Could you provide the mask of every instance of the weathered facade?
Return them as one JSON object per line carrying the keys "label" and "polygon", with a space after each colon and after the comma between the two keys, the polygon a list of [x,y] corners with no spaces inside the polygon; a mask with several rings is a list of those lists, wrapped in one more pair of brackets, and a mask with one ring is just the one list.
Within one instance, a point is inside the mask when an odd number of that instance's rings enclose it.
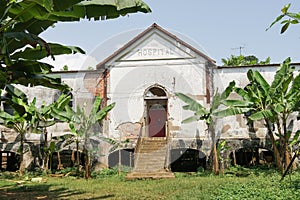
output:
{"label": "weathered facade", "polygon": [[[250,68],[260,71],[268,80],[272,79],[278,65],[242,67],[217,67],[215,61],[203,53],[157,25],[154,24],[103,61],[97,65],[97,69],[92,71],[82,71],[56,72],[55,74],[61,75],[63,81],[73,88],[73,108],[77,105],[86,105],[88,110],[96,94],[103,98],[104,104],[115,102],[116,106],[100,126],[96,128],[98,132],[93,139],[95,147],[97,147],[99,156],[96,161],[106,166],[113,166],[117,164],[119,157],[118,150],[106,142],[97,139],[97,135],[103,134],[118,141],[129,141],[121,145],[122,163],[129,165],[129,159],[133,157],[130,152],[134,152],[139,138],[167,138],[167,150],[166,161],[172,170],[195,170],[199,166],[205,167],[211,151],[211,137],[208,133],[205,123],[201,121],[182,125],[182,120],[188,117],[193,113],[181,109],[184,104],[174,93],[179,92],[184,93],[196,99],[204,106],[209,106],[211,98],[216,90],[221,91],[234,79],[239,86],[245,86],[247,82],[246,73]],[[260,122],[255,122],[252,128],[248,126],[244,116],[240,115],[219,119],[217,123],[216,132],[218,139],[225,140],[230,147],[223,155],[236,160],[236,152],[242,149],[248,149],[259,148],[271,150],[265,130]],[[17,153],[17,144],[10,131],[2,127],[0,148],[1,152],[12,152]],[[35,96],[42,97],[48,103],[55,100],[58,91],[42,88],[23,88],[29,95],[29,99]],[[58,123],[54,126],[49,128],[48,132],[53,136],[69,133],[68,124]],[[39,145],[42,135],[28,134],[27,140]],[[34,161],[34,155],[27,154],[30,161]],[[299,127],[298,121],[294,118],[297,126]]]}

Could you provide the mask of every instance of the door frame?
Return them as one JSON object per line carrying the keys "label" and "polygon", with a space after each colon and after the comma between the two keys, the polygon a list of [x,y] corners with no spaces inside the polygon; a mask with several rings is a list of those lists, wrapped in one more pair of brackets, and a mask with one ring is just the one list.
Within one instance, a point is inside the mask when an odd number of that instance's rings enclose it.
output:
{"label": "door frame", "polygon": [[[155,85],[149,87],[145,90],[144,97],[144,112],[145,132],[145,137],[150,137],[149,128],[149,110],[150,106],[155,105],[153,104],[158,104],[162,105],[165,109],[166,115],[166,122],[168,122],[168,97],[165,88],[159,85],[155,84]],[[168,133],[166,131],[165,133],[165,138]],[[166,129],[166,125],[164,125],[165,130]]]}

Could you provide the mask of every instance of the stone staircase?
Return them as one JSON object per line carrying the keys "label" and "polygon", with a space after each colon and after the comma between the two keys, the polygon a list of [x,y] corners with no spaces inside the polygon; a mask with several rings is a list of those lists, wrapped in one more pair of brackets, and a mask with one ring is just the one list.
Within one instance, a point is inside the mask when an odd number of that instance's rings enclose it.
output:
{"label": "stone staircase", "polygon": [[133,172],[128,174],[126,177],[127,180],[140,179],[153,179],[170,178],[174,178],[174,174],[166,169],[165,165],[168,153],[167,150],[167,141],[165,137],[153,137],[151,138],[140,138],[140,141],[138,142],[135,154],[136,159],[135,162],[135,166]]}

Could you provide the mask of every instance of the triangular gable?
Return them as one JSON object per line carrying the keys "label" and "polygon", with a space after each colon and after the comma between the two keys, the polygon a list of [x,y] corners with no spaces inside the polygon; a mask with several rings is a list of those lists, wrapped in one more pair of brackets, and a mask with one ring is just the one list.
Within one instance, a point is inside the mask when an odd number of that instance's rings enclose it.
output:
{"label": "triangular gable", "polygon": [[185,59],[194,58],[194,56],[192,55],[180,48],[175,46],[171,41],[169,41],[156,31],[151,33],[148,37],[139,43],[137,43],[129,50],[130,51],[116,61],[120,61],[118,62],[127,61],[132,61],[153,60],[158,60],[179,59]]}
{"label": "triangular gable", "polygon": [[154,24],[144,31],[103,61],[97,65],[97,68],[105,68],[106,65],[109,65],[113,62],[143,61],[150,60],[164,60],[187,59],[193,59],[197,55],[202,57],[214,65],[215,61],[204,54],[200,51],[191,46],[167,31],[156,24]]}

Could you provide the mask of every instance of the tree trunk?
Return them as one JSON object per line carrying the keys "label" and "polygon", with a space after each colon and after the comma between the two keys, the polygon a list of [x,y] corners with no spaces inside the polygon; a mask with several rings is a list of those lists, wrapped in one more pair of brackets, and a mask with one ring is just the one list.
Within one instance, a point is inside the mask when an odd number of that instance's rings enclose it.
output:
{"label": "tree trunk", "polygon": [[276,165],[278,169],[282,169],[281,157],[278,149],[276,145],[276,141],[273,134],[271,126],[271,122],[267,119],[265,119],[266,125],[267,123],[268,134],[270,138],[272,145],[275,159]]}
{"label": "tree trunk", "polygon": [[71,158],[72,164],[73,167],[75,164],[75,152],[76,151],[72,150]]}
{"label": "tree trunk", "polygon": [[280,181],[282,181],[287,174],[291,167],[292,167],[293,163],[296,158],[296,157],[300,155],[300,151],[296,151],[294,155],[286,169],[282,176],[282,177]]}
{"label": "tree trunk", "polygon": [[290,163],[291,159],[289,148],[289,140],[287,126],[287,120],[284,114],[282,121],[283,120],[284,137],[282,138],[284,138],[283,145],[283,155],[284,161],[283,159],[284,164],[284,168],[286,169]]}
{"label": "tree trunk", "polygon": [[[49,166],[50,171],[52,171],[53,155],[53,153],[50,153],[48,157],[48,161],[50,163]],[[48,164],[47,162],[47,167],[48,165]]]}
{"label": "tree trunk", "polygon": [[89,179],[90,177],[91,172],[90,169],[91,168],[90,165],[90,158],[88,150],[86,148],[85,153],[85,179]]}
{"label": "tree trunk", "polygon": [[285,169],[286,169],[288,165],[289,165],[291,161],[291,157],[289,149],[288,141],[286,140],[285,139],[284,152],[284,157]]}
{"label": "tree trunk", "polygon": [[58,164],[57,168],[58,170],[62,170],[63,169],[63,165],[61,164],[61,160],[60,153],[61,152],[57,151]]}
{"label": "tree trunk", "polygon": [[43,163],[43,168],[45,173],[47,172],[48,168],[49,155],[48,150],[48,140],[47,136],[48,136],[46,128],[44,130],[44,148]]}
{"label": "tree trunk", "polygon": [[214,147],[213,145],[213,171],[217,176],[219,173],[219,165],[217,153],[216,143],[217,142],[213,141],[214,145],[213,143]]}
{"label": "tree trunk", "polygon": [[213,144],[212,148],[213,164],[213,173],[217,175],[219,174],[219,165],[217,151],[215,133],[214,126],[213,128],[214,124],[212,123],[211,123],[208,128],[209,131],[212,138],[212,146]]}
{"label": "tree trunk", "polygon": [[236,153],[234,149],[232,153],[233,157],[233,165],[236,166]]}
{"label": "tree trunk", "polygon": [[88,179],[91,177],[91,168],[90,159],[89,148],[88,150],[89,146],[89,142],[90,144],[89,137],[88,133],[85,133],[85,142],[84,146],[85,162],[85,178]]}
{"label": "tree trunk", "polygon": [[79,152],[79,141],[77,138],[76,143],[76,159],[77,169],[77,173],[79,173],[80,169],[80,162],[79,155],[80,157]]}
{"label": "tree trunk", "polygon": [[21,176],[23,175],[24,167],[25,169],[24,164],[24,136],[25,136],[23,132],[20,132],[20,162],[19,171],[19,175]]}
{"label": "tree trunk", "polygon": [[221,174],[224,175],[224,170],[225,168],[224,163],[224,159],[222,159],[221,162]]}

